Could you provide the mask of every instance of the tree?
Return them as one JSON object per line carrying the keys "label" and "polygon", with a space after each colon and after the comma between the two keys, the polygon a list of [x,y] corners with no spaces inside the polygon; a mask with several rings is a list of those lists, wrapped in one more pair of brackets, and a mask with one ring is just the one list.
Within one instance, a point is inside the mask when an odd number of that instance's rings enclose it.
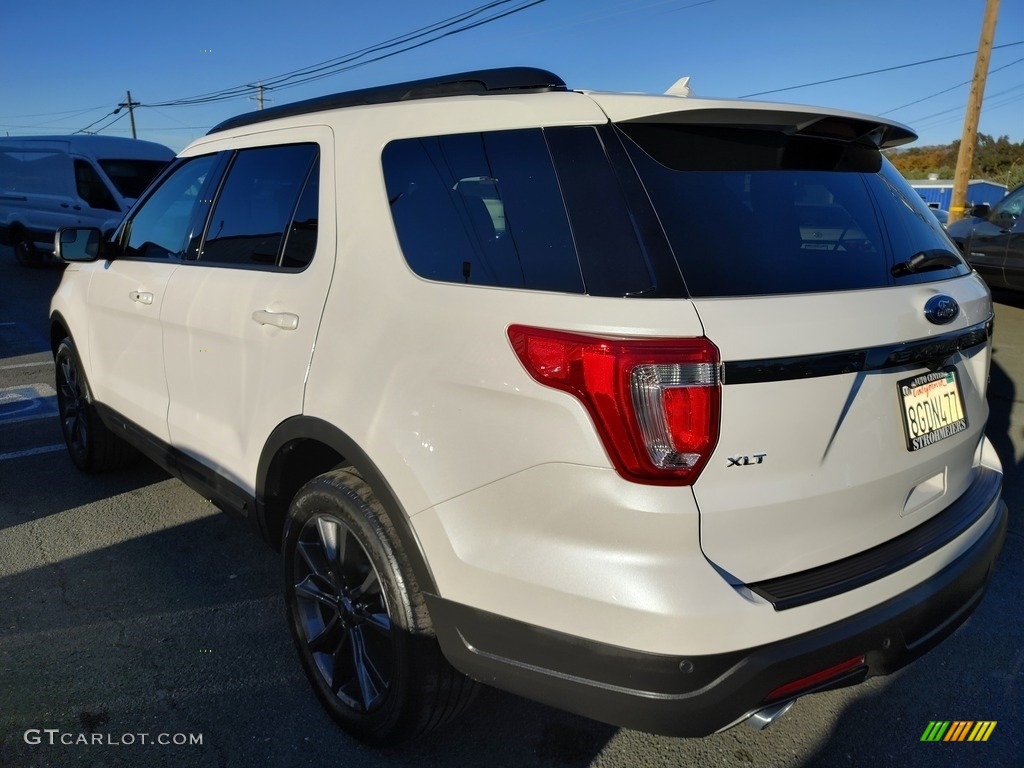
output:
{"label": "tree", "polygon": [[[1024,182],[1024,141],[1015,143],[1005,135],[997,138],[984,134],[978,134],[971,174],[971,179],[983,179],[1003,184],[1010,190]],[[898,170],[908,179],[925,179],[931,174],[937,174],[940,179],[952,179],[959,147],[959,139],[947,145],[916,147],[887,151],[886,155]]]}

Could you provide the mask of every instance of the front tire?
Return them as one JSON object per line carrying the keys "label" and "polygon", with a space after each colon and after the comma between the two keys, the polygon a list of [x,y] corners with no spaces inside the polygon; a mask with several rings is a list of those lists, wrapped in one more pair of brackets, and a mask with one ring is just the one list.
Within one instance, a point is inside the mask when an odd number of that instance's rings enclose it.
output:
{"label": "front tire", "polygon": [[462,712],[474,696],[475,684],[452,668],[439,650],[417,582],[388,516],[368,485],[354,471],[341,469],[325,473],[306,484],[293,500],[284,532],[285,595],[290,628],[305,672],[322,704],[342,727],[360,740],[376,745],[391,745],[434,729]]}
{"label": "front tire", "polygon": [[105,426],[96,411],[86,379],[71,339],[66,337],[58,347],[55,358],[57,402],[61,428],[69,456],[79,470],[89,473],[101,472],[122,467],[137,456],[135,450]]}

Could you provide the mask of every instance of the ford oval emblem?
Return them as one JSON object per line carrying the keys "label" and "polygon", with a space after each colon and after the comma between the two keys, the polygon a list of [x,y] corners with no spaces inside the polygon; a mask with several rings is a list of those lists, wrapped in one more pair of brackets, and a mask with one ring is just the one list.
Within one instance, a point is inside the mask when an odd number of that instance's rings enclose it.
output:
{"label": "ford oval emblem", "polygon": [[949,296],[945,295],[935,295],[928,300],[925,306],[924,311],[925,316],[932,324],[943,325],[952,321],[959,315],[960,309],[956,300]]}

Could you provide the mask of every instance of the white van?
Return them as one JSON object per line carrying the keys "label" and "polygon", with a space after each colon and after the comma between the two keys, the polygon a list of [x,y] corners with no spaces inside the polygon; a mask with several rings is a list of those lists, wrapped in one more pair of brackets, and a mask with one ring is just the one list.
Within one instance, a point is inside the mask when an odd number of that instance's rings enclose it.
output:
{"label": "white van", "polygon": [[0,137],[0,241],[12,247],[19,262],[25,265],[37,265],[52,255],[56,229],[67,226],[90,226],[105,229],[114,227],[134,201],[175,155],[173,151],[157,143],[119,137],[84,135],[36,137]]}

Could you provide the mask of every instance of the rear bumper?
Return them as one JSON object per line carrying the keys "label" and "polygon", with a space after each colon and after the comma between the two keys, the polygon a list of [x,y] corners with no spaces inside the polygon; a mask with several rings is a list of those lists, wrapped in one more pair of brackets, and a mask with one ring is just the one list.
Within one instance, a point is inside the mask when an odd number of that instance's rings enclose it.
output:
{"label": "rear bumper", "polygon": [[[858,683],[868,677],[889,674],[924,654],[964,623],[980,602],[1004,538],[1009,514],[998,493],[985,507],[993,511],[991,523],[968,550],[938,573],[910,589],[874,607],[818,629],[761,646],[728,653],[687,657],[646,653],[591,641],[513,620],[429,595],[428,604],[442,649],[454,666],[481,682],[613,725],[673,736],[702,736],[727,728],[759,710],[802,694]],[[861,656],[865,659],[831,678],[772,699],[771,694],[782,686]]]}

